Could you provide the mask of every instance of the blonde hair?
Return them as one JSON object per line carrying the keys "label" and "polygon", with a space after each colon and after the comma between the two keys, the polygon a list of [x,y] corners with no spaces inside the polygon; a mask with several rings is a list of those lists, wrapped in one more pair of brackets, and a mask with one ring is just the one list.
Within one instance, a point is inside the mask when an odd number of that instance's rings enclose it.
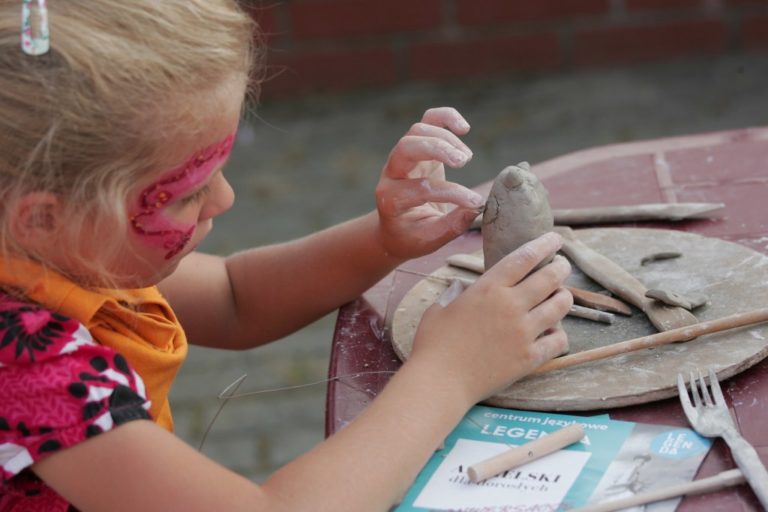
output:
{"label": "blonde hair", "polygon": [[[52,192],[64,198],[65,214],[75,250],[80,232],[94,232],[93,222],[126,227],[128,220],[122,206],[130,186],[156,163],[162,142],[186,127],[180,121],[192,101],[239,72],[254,77],[254,65],[262,54],[253,42],[256,33],[253,20],[232,0],[49,0],[50,50],[46,55],[31,57],[20,50],[20,0],[0,0],[0,252],[21,254],[52,267],[43,254],[26,254],[11,234],[8,211],[25,194],[38,191]],[[85,261],[86,255],[72,255],[109,283],[112,276],[99,263],[119,251],[119,240],[103,245],[98,261]]]}

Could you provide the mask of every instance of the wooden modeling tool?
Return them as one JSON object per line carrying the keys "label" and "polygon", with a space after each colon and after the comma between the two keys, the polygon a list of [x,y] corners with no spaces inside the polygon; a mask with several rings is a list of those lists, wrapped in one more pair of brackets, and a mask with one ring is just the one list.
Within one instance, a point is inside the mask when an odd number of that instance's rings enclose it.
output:
{"label": "wooden modeling tool", "polygon": [[607,324],[613,324],[615,317],[613,314],[606,312],[577,305],[572,305],[569,310],[568,315]]}
{"label": "wooden modeling tool", "polygon": [[700,336],[713,333],[768,321],[768,307],[743,313],[739,313],[713,320],[699,323],[604,346],[567,355],[551,360],[536,369],[532,374],[539,374],[565,368],[630,352],[672,343],[689,341]]}
{"label": "wooden modeling tool", "polygon": [[564,287],[570,291],[574,299],[574,303],[581,306],[611,313],[615,313],[627,316],[631,316],[632,312],[631,308],[623,302],[609,296],[569,286]]}
{"label": "wooden modeling tool", "polygon": [[585,434],[582,424],[575,423],[528,443],[512,448],[495,456],[468,467],[467,471],[470,481],[477,483],[495,476],[508,470],[535,460],[561,449],[582,439]]}
{"label": "wooden modeling tool", "polygon": [[678,221],[686,219],[698,219],[710,217],[710,213],[725,207],[724,203],[652,203],[636,205],[567,209],[553,209],[556,224],[565,226],[643,221],[660,220]]}
{"label": "wooden modeling tool", "polygon": [[739,469],[731,469],[713,476],[660,489],[653,490],[635,495],[586,506],[571,511],[574,512],[611,512],[637,506],[687,495],[691,495],[717,491],[732,486],[741,484],[745,482],[745,478]]}
{"label": "wooden modeling tool", "polygon": [[694,324],[698,322],[697,318],[684,308],[665,305],[645,296],[647,290],[646,286],[616,263],[578,240],[570,228],[564,227],[555,230],[563,236],[564,242],[562,250],[582,272],[616,295],[642,310],[646,314],[653,325],[660,331],[666,331]]}

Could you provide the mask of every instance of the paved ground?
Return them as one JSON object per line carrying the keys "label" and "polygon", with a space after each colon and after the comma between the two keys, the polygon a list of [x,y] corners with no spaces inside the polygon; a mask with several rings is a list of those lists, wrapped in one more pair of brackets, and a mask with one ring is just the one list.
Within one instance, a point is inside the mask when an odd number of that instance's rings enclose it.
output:
{"label": "paved ground", "polygon": [[[590,146],[768,124],[768,56],[754,54],[536,77],[517,77],[441,85],[411,85],[390,90],[265,103],[241,129],[228,172],[238,195],[236,206],[220,220],[203,248],[222,255],[242,248],[295,238],[373,209],[373,189],[390,148],[427,107],[446,105],[456,106],[474,127],[466,139],[476,157],[464,170],[450,172],[449,177],[472,186],[493,178],[504,166],[524,160],[534,163]],[[291,336],[264,348],[238,354],[194,348],[171,393],[178,434],[196,447],[220,405],[217,394],[244,373],[248,375],[240,392],[280,388],[320,381],[325,377],[335,314],[329,316]],[[318,384],[297,389],[272,392],[231,400],[218,416],[202,449],[207,455],[257,481],[323,439],[325,384]]]}

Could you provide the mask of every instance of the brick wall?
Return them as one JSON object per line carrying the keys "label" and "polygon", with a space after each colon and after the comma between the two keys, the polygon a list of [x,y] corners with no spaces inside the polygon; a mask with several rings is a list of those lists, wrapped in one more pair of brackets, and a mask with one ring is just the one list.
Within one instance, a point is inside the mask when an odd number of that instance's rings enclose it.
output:
{"label": "brick wall", "polygon": [[713,55],[731,51],[768,50],[768,0],[281,0],[259,0],[251,9],[266,35],[270,79],[264,84],[264,95],[272,97],[289,96],[313,92],[333,92],[392,85],[410,81],[431,81],[463,79],[508,73],[545,72],[588,67],[619,65],[678,58]]}

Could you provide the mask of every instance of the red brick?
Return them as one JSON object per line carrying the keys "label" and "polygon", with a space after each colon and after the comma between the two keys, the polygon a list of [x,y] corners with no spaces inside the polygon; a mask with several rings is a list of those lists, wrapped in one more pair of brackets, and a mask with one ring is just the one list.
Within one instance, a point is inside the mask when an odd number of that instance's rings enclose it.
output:
{"label": "red brick", "polygon": [[703,6],[703,0],[625,0],[626,9],[631,11],[642,10],[662,10],[679,9],[699,7]]}
{"label": "red brick", "polygon": [[741,38],[744,47],[751,48],[768,47],[768,16],[759,16],[746,19],[743,21]]}
{"label": "red brick", "polygon": [[268,46],[272,44],[280,37],[277,20],[277,12],[278,6],[274,5],[264,6],[257,6],[248,4],[243,7],[258,24],[259,31],[263,37]]}
{"label": "red brick", "polygon": [[268,56],[268,74],[274,75],[263,84],[263,95],[272,97],[291,96],[312,92],[336,92],[365,87],[391,85],[397,80],[394,54],[389,48],[372,48],[370,49],[348,49],[299,52],[284,56],[277,54]]}
{"label": "red brick", "polygon": [[277,15],[276,11],[278,7],[275,5],[260,6],[250,5],[245,5],[244,8],[260,26],[261,30],[267,33],[274,33],[277,29],[277,20],[276,22]]}
{"label": "red brick", "polygon": [[507,22],[568,18],[577,16],[603,14],[608,12],[610,8],[610,0],[458,0],[457,7],[457,19],[460,24],[470,26],[497,24]]}
{"label": "red brick", "polygon": [[411,51],[409,78],[431,80],[446,78],[468,77],[517,70],[536,70],[555,69],[562,64],[562,58],[556,34],[542,33],[528,35],[499,37],[468,41],[425,43],[414,45]]}
{"label": "red brick", "polygon": [[442,22],[442,0],[390,0],[382,1],[360,0],[334,0],[318,1],[294,1],[289,4],[293,35],[296,40],[303,40],[315,38],[334,38],[376,34],[384,34],[425,30],[439,27]]}
{"label": "red brick", "polygon": [[574,63],[578,65],[587,65],[637,62],[694,55],[709,55],[723,52],[727,45],[727,30],[723,20],[701,20],[641,26],[620,26],[577,33],[574,38]]}

